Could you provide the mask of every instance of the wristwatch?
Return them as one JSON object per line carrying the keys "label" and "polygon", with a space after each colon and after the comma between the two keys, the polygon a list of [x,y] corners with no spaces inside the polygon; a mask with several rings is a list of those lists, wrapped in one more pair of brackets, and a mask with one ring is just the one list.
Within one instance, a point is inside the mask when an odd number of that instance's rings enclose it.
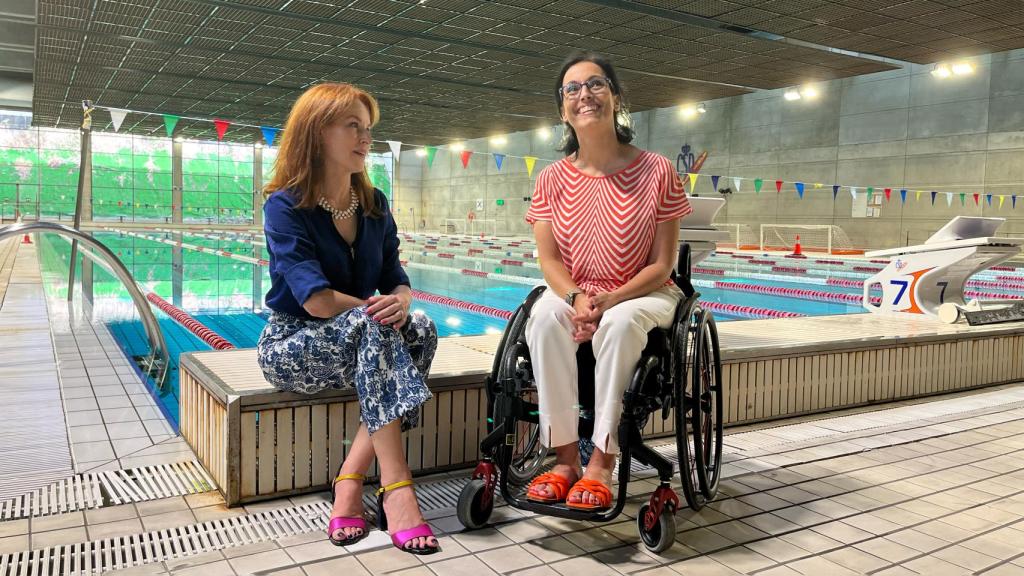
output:
{"label": "wristwatch", "polygon": [[564,301],[570,306],[574,306],[574,302],[577,295],[583,293],[583,290],[577,287],[570,290],[566,295]]}

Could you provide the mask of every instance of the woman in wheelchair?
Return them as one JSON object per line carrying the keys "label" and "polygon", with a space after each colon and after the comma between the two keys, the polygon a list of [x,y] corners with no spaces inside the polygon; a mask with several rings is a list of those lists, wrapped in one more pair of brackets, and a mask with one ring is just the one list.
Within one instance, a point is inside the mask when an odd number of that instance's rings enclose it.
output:
{"label": "woman in wheelchair", "polygon": [[[565,126],[562,150],[566,157],[541,171],[526,219],[533,226],[541,270],[548,289],[535,303],[525,329],[538,393],[540,438],[543,445],[554,448],[557,463],[550,471],[535,478],[528,487],[527,500],[544,503],[565,502],[566,507],[582,510],[602,510],[612,506],[611,476],[619,450],[617,434],[625,391],[645,347],[650,329],[671,327],[677,304],[684,295],[670,278],[677,255],[679,219],[691,211],[679,177],[668,158],[630,145],[633,135],[622,86],[610,61],[596,54],[579,54],[566,61],[556,82],[556,106]],[[593,456],[581,472],[578,444],[579,410],[576,351],[584,342],[591,342],[595,363],[594,377]]]}

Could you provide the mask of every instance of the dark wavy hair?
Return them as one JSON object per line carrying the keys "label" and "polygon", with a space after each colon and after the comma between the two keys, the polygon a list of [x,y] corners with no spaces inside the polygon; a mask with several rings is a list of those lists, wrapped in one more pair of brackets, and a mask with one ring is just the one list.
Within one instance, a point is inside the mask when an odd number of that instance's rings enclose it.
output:
{"label": "dark wavy hair", "polygon": [[[563,100],[561,96],[561,89],[565,75],[569,68],[581,62],[592,62],[601,68],[604,74],[611,82],[611,90],[619,99],[619,111],[614,114],[614,127],[618,141],[623,144],[631,142],[634,137],[634,132],[623,87],[611,62],[608,58],[600,54],[592,52],[578,52],[569,56],[563,64],[556,80],[554,96],[560,119],[563,113]],[[569,123],[565,121],[561,144],[557,149],[569,156],[578,152],[580,146],[576,133]]]}

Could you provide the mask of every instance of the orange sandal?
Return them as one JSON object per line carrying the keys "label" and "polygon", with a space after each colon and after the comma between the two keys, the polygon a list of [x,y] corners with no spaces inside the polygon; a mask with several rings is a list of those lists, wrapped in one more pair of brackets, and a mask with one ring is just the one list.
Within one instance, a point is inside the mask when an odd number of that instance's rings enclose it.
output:
{"label": "orange sandal", "polygon": [[[551,504],[564,501],[569,490],[570,486],[570,481],[563,476],[549,472],[540,475],[534,478],[529,485],[527,491],[527,500],[540,503]],[[529,493],[536,485],[548,484],[551,488],[555,498],[542,498]]]}
{"label": "orange sandal", "polygon": [[[612,494],[610,488],[600,481],[585,478],[579,480],[572,488],[567,496],[566,503],[567,507],[573,509],[591,511],[603,510],[611,507],[612,499]],[[598,503],[594,504],[581,502],[571,502],[567,499],[574,494],[580,493],[586,491],[598,498]]]}

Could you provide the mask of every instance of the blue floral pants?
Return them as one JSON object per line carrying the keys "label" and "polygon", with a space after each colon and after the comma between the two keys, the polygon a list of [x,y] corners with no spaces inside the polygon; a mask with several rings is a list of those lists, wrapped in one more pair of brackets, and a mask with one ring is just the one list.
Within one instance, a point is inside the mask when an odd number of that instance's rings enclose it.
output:
{"label": "blue floral pants", "polygon": [[311,394],[327,389],[348,389],[354,387],[359,398],[362,420],[371,434],[390,422],[400,418],[402,429],[407,430],[418,423],[420,405],[431,397],[426,380],[437,346],[436,325],[423,313],[413,313],[400,331],[381,324],[367,315],[365,306],[348,310],[330,319],[306,319],[279,312],[273,312],[257,343],[258,362],[268,382],[283,391]]}

